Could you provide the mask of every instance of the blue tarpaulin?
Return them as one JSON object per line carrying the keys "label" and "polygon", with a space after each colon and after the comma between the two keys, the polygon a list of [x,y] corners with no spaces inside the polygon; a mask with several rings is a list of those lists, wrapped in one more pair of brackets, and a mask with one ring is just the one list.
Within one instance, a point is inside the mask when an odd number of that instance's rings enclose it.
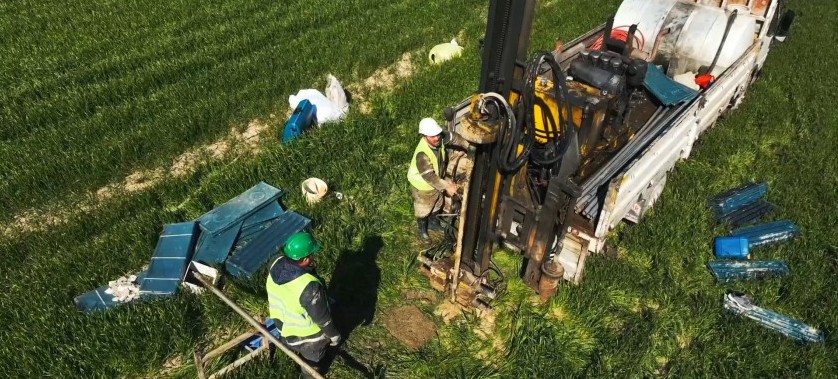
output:
{"label": "blue tarpaulin", "polygon": [[696,96],[697,92],[671,79],[654,64],[649,64],[644,81],[645,88],[651,92],[663,105],[668,106],[690,100]]}

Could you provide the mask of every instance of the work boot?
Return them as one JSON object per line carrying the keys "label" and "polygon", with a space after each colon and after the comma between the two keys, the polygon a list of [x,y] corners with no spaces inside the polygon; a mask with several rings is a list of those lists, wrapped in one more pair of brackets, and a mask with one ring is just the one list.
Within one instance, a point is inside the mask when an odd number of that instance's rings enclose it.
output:
{"label": "work boot", "polygon": [[418,235],[419,237],[422,241],[426,241],[430,240],[430,238],[428,234],[428,219],[427,217],[425,218],[417,218],[418,231]]}
{"label": "work boot", "polygon": [[433,215],[429,217],[428,225],[428,229],[430,230],[434,230],[439,231],[444,230],[444,227],[439,217],[435,215]]}

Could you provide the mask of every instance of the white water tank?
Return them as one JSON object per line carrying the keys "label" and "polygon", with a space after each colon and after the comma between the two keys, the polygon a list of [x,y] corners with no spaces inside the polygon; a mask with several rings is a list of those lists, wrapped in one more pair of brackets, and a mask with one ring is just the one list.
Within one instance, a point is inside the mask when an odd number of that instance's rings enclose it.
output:
{"label": "white water tank", "polygon": [[718,75],[737,60],[753,43],[757,25],[755,19],[745,6],[729,6],[727,11],[717,7],[703,5],[685,1],[669,0],[644,1],[640,0],[625,0],[621,5],[615,17],[614,26],[636,24],[645,37],[644,52],[650,55],[660,31],[669,28],[670,32],[662,37],[655,57],[651,57],[649,61],[666,66],[668,75],[672,76],[687,72],[698,72],[701,66],[710,66],[721,44],[731,13],[736,9],[737,15],[727,35],[712,74]]}
{"label": "white water tank", "polygon": [[[676,0],[658,0],[654,1],[644,0],[624,0],[621,4],[615,16],[614,23],[614,28],[636,24],[638,25],[636,36],[640,36],[644,42],[641,50],[647,54],[651,53],[656,38],[658,33],[661,29],[665,20],[678,1]],[[637,49],[641,46],[633,46]]]}

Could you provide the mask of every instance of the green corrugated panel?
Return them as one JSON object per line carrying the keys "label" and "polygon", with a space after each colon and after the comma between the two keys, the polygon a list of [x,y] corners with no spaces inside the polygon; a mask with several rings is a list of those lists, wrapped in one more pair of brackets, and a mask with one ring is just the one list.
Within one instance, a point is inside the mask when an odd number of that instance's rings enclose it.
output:
{"label": "green corrugated panel", "polygon": [[663,105],[668,106],[692,99],[697,95],[697,92],[669,78],[655,64],[649,64],[646,75],[644,79],[644,85]]}
{"label": "green corrugated panel", "polygon": [[255,213],[269,203],[277,200],[284,192],[263,182],[260,182],[243,193],[198,218],[199,225],[203,231],[212,235],[217,235],[242,221],[249,216]]}

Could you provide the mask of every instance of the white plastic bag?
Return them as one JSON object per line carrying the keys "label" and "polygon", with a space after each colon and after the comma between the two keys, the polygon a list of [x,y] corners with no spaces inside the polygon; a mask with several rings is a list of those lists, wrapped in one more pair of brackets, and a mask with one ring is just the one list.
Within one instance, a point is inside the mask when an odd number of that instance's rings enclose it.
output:
{"label": "white plastic bag", "polygon": [[292,109],[296,109],[297,105],[303,100],[307,100],[313,104],[316,108],[316,116],[318,124],[321,124],[326,122],[339,120],[344,114],[325,96],[318,90],[314,89],[304,89],[299,91],[296,95],[289,96],[289,105]]}
{"label": "white plastic bag", "polygon": [[305,100],[309,100],[316,108],[316,116],[318,124],[339,120],[344,117],[348,109],[348,104],[345,92],[341,84],[333,75],[329,74],[326,89],[326,95],[315,89],[305,89],[301,90],[295,95],[289,96],[289,105],[291,109],[295,109],[300,101]]}
{"label": "white plastic bag", "polygon": [[325,90],[326,97],[343,113],[346,113],[348,106],[347,98],[344,89],[339,81],[333,75],[329,74],[328,77],[328,83]]}
{"label": "white plastic bag", "polygon": [[429,61],[434,64],[439,64],[448,60],[461,56],[464,48],[457,43],[456,39],[452,39],[449,43],[445,43],[439,44],[435,46],[430,50],[429,55]]}

